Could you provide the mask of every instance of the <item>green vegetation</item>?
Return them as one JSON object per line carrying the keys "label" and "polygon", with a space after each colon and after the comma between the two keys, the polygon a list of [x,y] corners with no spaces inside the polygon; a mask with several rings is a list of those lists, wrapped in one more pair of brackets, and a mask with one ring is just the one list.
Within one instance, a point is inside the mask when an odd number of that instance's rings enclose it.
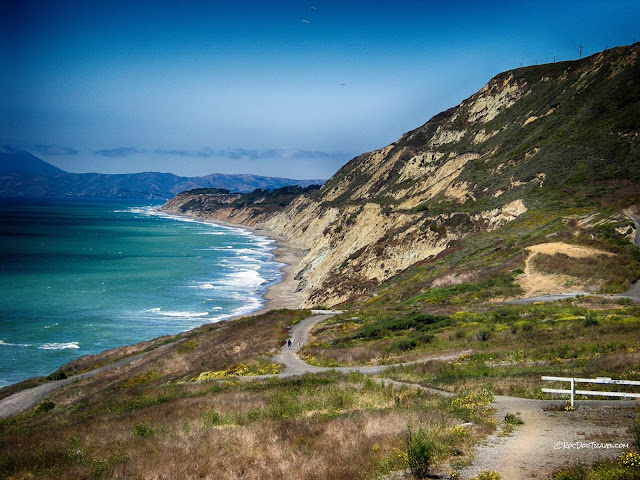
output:
{"label": "green vegetation", "polygon": [[518,414],[513,414],[515,413],[508,412],[505,416],[502,423],[502,434],[507,435],[511,434],[517,426],[524,424],[524,421],[520,418]]}
{"label": "green vegetation", "polygon": [[281,208],[287,206],[295,198],[300,195],[308,195],[315,191],[320,189],[320,185],[312,185],[305,187],[296,185],[279,188],[266,190],[259,188],[250,193],[244,194],[239,198],[233,201],[230,205],[239,208],[248,206],[257,207],[262,209],[271,208]]}
{"label": "green vegetation", "polygon": [[193,381],[201,381],[218,379],[239,376],[249,376],[272,375],[280,373],[284,370],[284,365],[264,361],[262,362],[247,365],[243,363],[238,364],[223,370],[202,372],[196,377],[191,380]]}
{"label": "green vegetation", "polygon": [[192,195],[226,195],[230,194],[230,190],[226,189],[218,188],[197,188],[195,189],[189,190],[181,193]]}
{"label": "green vegetation", "polygon": [[640,379],[640,365],[635,355],[640,347],[640,307],[623,300],[611,300],[591,298],[580,298],[554,303],[495,306],[478,310],[464,309],[448,315],[435,315],[412,313],[390,317],[388,312],[360,311],[356,318],[351,313],[338,316],[318,327],[314,334],[314,341],[302,350],[305,354],[334,365],[375,364],[391,364],[436,355],[442,352],[471,352],[455,360],[414,364],[389,368],[382,374],[398,380],[424,383],[451,390],[463,388],[480,389],[489,384],[496,393],[540,398],[540,375],[578,376],[603,375],[632,380]]}
{"label": "green vegetation", "polygon": [[405,435],[407,447],[407,461],[409,469],[414,476],[420,479],[426,478],[430,474],[430,469],[435,462],[438,456],[441,455],[440,448],[442,445],[431,439],[429,434],[422,428],[414,429],[409,425]]}
{"label": "green vegetation", "polygon": [[590,467],[583,466],[581,465],[557,472],[552,477],[553,480],[634,480],[640,477],[640,454],[632,452],[625,452],[621,456],[614,460],[603,460],[596,462]]}

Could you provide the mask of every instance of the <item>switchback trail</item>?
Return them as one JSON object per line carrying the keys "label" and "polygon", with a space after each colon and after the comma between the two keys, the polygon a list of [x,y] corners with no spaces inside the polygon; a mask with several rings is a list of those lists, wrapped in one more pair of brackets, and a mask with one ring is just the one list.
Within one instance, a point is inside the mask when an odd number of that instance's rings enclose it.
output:
{"label": "switchback trail", "polygon": [[306,374],[304,373],[317,373],[329,371],[335,371],[343,373],[347,373],[358,372],[366,374],[377,374],[390,367],[395,366],[399,366],[435,360],[446,361],[455,359],[466,354],[471,353],[471,350],[466,350],[459,352],[430,356],[416,361],[390,365],[363,366],[353,367],[321,367],[311,365],[305,362],[298,356],[298,352],[308,341],[309,335],[314,326],[320,322],[325,320],[329,317],[342,312],[332,311],[324,311],[316,310],[312,312],[312,316],[308,317],[294,326],[291,330],[291,336],[292,344],[290,350],[287,344],[283,345],[280,354],[272,357],[272,361],[276,363],[280,363],[285,365],[285,370],[277,376],[284,377]]}

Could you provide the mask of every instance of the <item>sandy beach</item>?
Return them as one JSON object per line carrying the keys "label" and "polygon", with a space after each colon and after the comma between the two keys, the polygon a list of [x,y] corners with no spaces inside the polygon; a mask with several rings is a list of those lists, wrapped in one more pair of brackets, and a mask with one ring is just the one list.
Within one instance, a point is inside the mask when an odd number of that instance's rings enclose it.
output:
{"label": "sandy beach", "polygon": [[283,276],[279,282],[269,287],[264,296],[265,303],[260,312],[267,310],[278,309],[299,309],[304,299],[303,293],[296,290],[298,285],[298,281],[294,277],[299,264],[307,253],[306,250],[292,246],[287,240],[269,231],[254,228],[243,225],[235,225],[229,224],[229,225],[249,230],[256,234],[269,238],[275,241],[274,260],[285,265],[281,269]]}

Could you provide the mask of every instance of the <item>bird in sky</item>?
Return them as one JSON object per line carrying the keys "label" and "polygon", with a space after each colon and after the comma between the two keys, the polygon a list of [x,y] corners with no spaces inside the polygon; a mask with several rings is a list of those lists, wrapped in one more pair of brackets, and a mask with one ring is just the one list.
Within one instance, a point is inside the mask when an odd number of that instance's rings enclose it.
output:
{"label": "bird in sky", "polygon": [[303,18],[302,22],[307,24],[311,23],[307,20],[304,20]]}

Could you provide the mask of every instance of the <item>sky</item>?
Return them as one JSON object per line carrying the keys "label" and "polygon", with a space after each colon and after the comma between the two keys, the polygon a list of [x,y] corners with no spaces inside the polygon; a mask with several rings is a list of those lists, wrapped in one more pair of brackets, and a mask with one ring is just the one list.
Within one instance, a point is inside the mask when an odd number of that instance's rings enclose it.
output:
{"label": "sky", "polygon": [[112,0],[108,1],[24,0],[0,2],[0,144],[23,149],[68,172],[130,173],[154,170],[192,177],[214,173],[245,173],[303,179],[328,178],[352,157],[384,146],[473,94],[498,73],[521,66],[578,59],[581,44],[583,57],[613,46],[628,45],[640,39],[640,1],[593,0],[573,1],[395,1],[304,0],[220,1]]}

